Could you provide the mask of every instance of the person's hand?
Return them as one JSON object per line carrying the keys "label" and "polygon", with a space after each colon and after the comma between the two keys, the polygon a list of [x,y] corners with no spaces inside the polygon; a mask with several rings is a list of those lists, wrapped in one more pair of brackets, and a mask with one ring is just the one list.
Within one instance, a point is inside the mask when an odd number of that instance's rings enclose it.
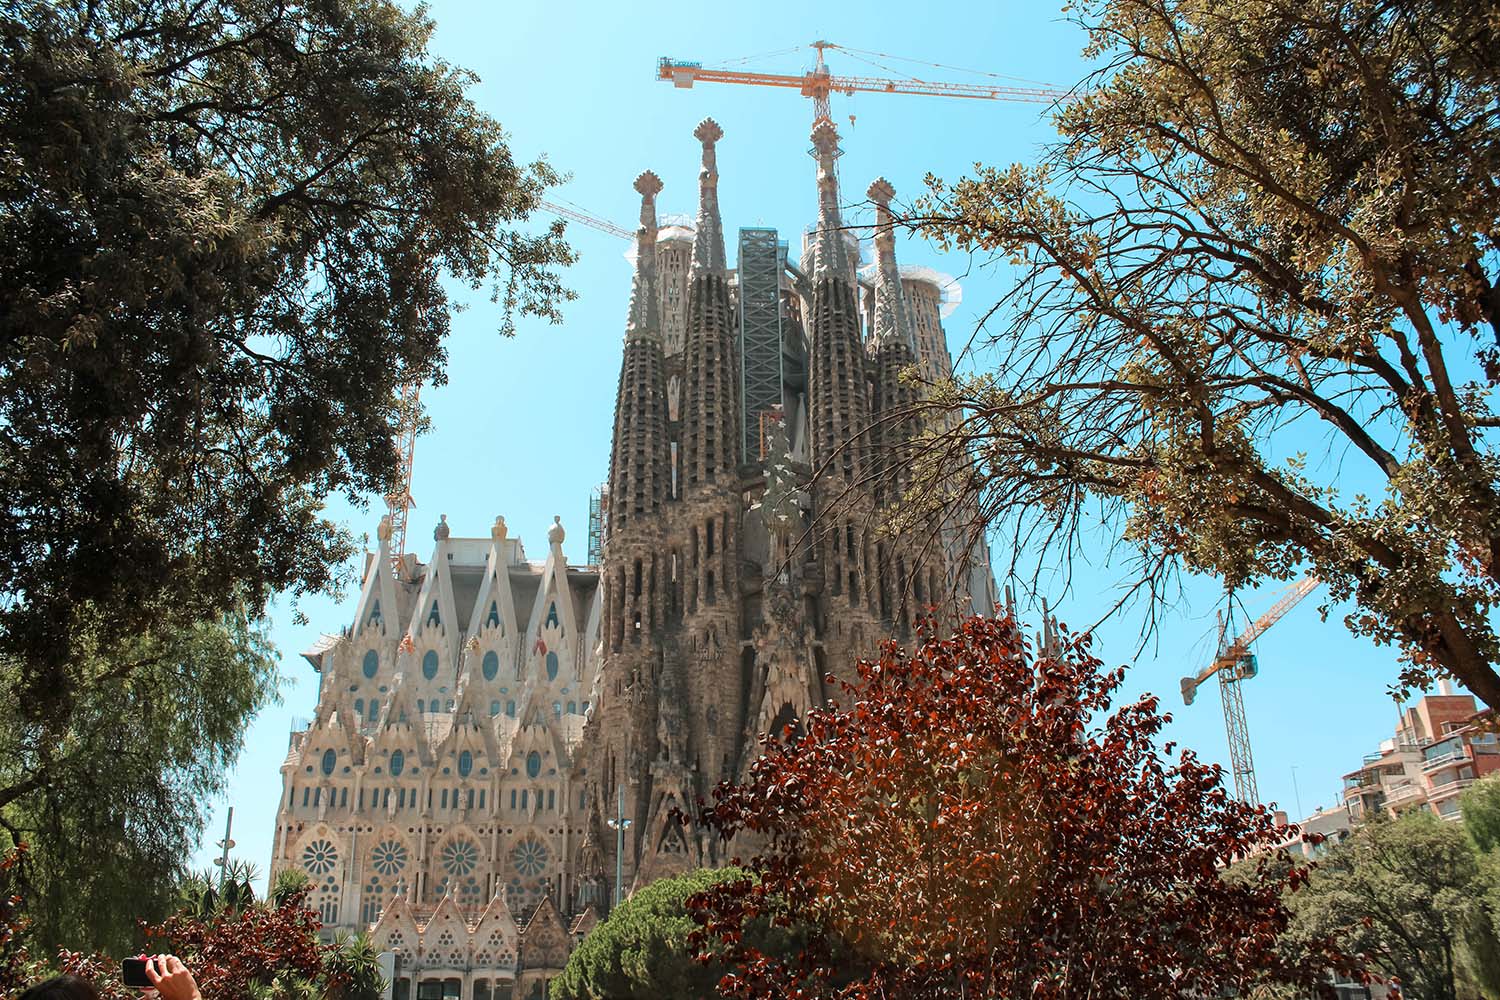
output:
{"label": "person's hand", "polygon": [[162,1000],[202,1000],[192,974],[175,955],[157,955],[148,959],[145,966],[145,974]]}

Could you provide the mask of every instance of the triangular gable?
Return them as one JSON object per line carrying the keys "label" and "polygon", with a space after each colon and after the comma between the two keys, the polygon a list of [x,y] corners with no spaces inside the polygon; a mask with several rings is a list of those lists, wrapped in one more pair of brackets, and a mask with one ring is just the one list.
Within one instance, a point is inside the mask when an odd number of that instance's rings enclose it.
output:
{"label": "triangular gable", "polygon": [[394,950],[409,955],[416,955],[420,942],[421,936],[409,904],[408,895],[409,890],[402,890],[385,908],[370,932],[370,939],[380,951]]}
{"label": "triangular gable", "polygon": [[424,646],[445,646],[447,664],[456,664],[461,635],[459,629],[448,557],[449,545],[445,514],[435,533],[435,549],[411,616],[407,632]]}
{"label": "triangular gable", "polygon": [[[455,761],[453,774],[457,776],[456,755],[466,749],[485,761],[490,769],[499,768],[502,764],[501,748],[492,727],[486,724],[489,718],[488,713],[476,711],[471,702],[480,697],[478,685],[461,685],[459,702],[453,725],[440,745],[435,750],[436,759],[443,760],[453,756]],[[481,780],[477,772],[469,777],[476,782]]]}
{"label": "triangular gable", "polygon": [[401,627],[401,608],[399,607],[390,551],[390,517],[383,517],[377,530],[378,549],[374,556],[368,558],[365,569],[364,578],[351,632],[355,636],[368,627],[375,626],[383,636],[395,635]]}
{"label": "triangular gable", "polygon": [[566,928],[550,894],[545,896],[527,921],[522,939],[522,961],[525,968],[561,968],[566,959],[570,943]]}
{"label": "triangular gable", "polygon": [[495,627],[502,636],[511,637],[518,636],[520,625],[516,620],[514,600],[509,577],[510,554],[516,543],[508,539],[504,518],[498,516],[491,530],[491,544],[486,560],[485,574],[481,582],[469,620],[469,635],[477,635]]}
{"label": "triangular gable", "polygon": [[529,656],[544,630],[556,626],[569,646],[575,647],[579,637],[579,623],[568,578],[568,568],[559,540],[550,545],[527,630],[525,653]]}
{"label": "triangular gable", "polygon": [[519,939],[519,929],[504,897],[503,884],[497,879],[495,893],[476,925],[473,934],[477,947],[487,944],[496,934],[514,950]]}

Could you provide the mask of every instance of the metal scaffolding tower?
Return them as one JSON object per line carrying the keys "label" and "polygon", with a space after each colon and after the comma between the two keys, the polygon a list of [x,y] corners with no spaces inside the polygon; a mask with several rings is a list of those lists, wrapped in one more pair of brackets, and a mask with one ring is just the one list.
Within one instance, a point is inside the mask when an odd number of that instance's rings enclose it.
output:
{"label": "metal scaffolding tower", "polygon": [[761,457],[760,427],[762,415],[783,404],[781,306],[780,299],[782,257],[776,229],[743,228],[739,230],[738,265],[740,331],[742,456],[745,461],[758,461]]}
{"label": "metal scaffolding tower", "polygon": [[602,551],[608,508],[608,493],[606,485],[602,484],[591,492],[589,504],[588,539],[588,548],[587,563],[591,566],[598,566],[602,560]]}

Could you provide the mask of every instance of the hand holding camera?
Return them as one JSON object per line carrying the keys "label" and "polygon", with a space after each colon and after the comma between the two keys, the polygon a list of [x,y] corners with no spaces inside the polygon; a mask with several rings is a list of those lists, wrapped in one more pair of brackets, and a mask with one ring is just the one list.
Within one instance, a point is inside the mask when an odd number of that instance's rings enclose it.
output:
{"label": "hand holding camera", "polygon": [[125,960],[122,964],[122,978],[125,985],[143,989],[153,989],[162,1000],[202,1000],[192,974],[175,955],[157,955]]}

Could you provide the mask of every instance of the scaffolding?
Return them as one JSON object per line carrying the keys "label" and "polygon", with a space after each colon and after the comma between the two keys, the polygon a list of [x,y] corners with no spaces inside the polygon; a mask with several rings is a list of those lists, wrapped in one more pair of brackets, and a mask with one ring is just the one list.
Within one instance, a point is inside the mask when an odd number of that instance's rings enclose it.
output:
{"label": "scaffolding", "polygon": [[783,403],[782,342],[780,294],[784,252],[775,229],[759,228],[740,228],[738,247],[739,321],[739,350],[741,362],[741,398],[742,458],[746,461],[758,460],[761,454],[761,417]]}
{"label": "scaffolding", "polygon": [[598,566],[602,560],[602,549],[606,525],[608,505],[608,490],[606,485],[602,484],[591,492],[589,503],[588,538],[588,548],[587,563],[591,566]]}

